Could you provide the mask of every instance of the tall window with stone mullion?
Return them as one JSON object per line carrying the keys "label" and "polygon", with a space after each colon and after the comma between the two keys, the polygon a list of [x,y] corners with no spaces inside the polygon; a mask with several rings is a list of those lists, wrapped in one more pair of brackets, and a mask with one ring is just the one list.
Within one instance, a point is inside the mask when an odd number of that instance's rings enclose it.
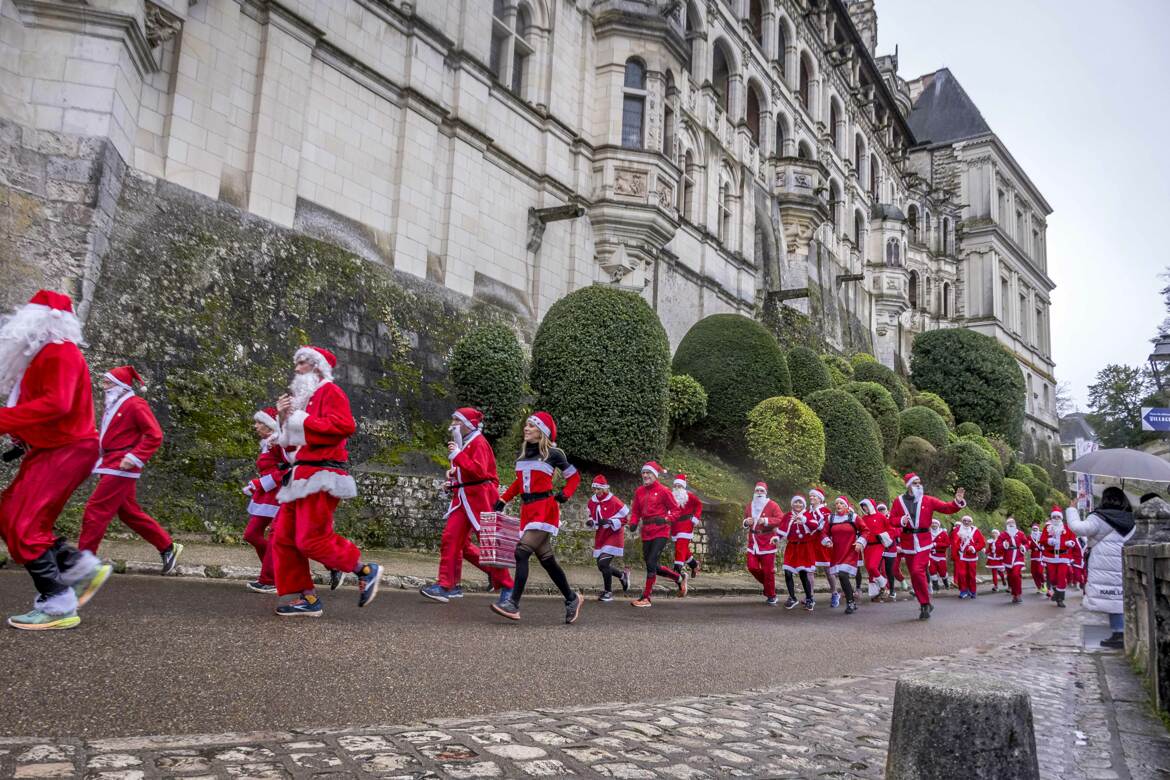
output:
{"label": "tall window with stone mullion", "polygon": [[644,148],[644,122],[646,99],[646,67],[640,60],[632,58],[626,62],[624,76],[621,144],[627,148]]}
{"label": "tall window with stone mullion", "polygon": [[528,61],[535,50],[528,40],[531,25],[531,13],[526,6],[505,0],[493,0],[492,35],[489,66],[496,80],[507,87],[518,96],[524,97],[525,75]]}

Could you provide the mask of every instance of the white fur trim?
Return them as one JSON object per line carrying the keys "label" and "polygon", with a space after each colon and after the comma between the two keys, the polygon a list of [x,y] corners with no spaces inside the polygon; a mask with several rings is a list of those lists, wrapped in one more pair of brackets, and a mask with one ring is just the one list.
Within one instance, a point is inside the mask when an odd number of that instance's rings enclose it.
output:
{"label": "white fur trim", "polygon": [[785,572],[798,573],[804,571],[815,573],[817,567],[813,566],[792,566],[788,564],[783,564],[782,567]]}
{"label": "white fur trim", "polygon": [[843,572],[853,575],[857,575],[857,569],[856,565],[846,564],[835,564],[829,567],[829,574],[834,575]]}
{"label": "white fur trim", "polygon": [[144,467],[144,462],[139,458],[131,453],[127,452],[124,456],[125,459],[129,459],[136,467],[140,469]]}
{"label": "white fur trim", "polygon": [[294,363],[301,360],[305,360],[313,364],[319,373],[327,380],[332,379],[332,368],[321,353],[309,346],[304,346],[296,350],[293,359]]}
{"label": "white fur trim", "polygon": [[60,578],[63,584],[72,586],[89,576],[101,563],[99,558],[91,552],[87,551],[81,551],[73,566],[66,570],[60,571]]}
{"label": "white fur trim", "polygon": [[825,494],[820,490],[816,488],[812,488],[809,492],[810,499],[812,496],[816,496],[820,498],[823,503],[825,498]]}
{"label": "white fur trim", "polygon": [[275,517],[279,511],[279,504],[260,504],[253,501],[247,506],[247,511],[250,516],[271,517]]}
{"label": "white fur trim", "polygon": [[685,488],[687,487],[687,482],[684,480],[676,478],[673,482],[673,485],[678,486]]}
{"label": "white fur trim", "polygon": [[288,417],[284,428],[280,433],[279,444],[290,447],[299,447],[308,444],[305,434],[304,423],[308,416],[307,412],[300,410],[292,412]]}
{"label": "white fur trim", "polygon": [[67,587],[63,591],[48,598],[38,595],[34,602],[36,608],[48,615],[55,616],[67,615],[76,611],[78,607],[78,599],[72,587]]}
{"label": "white fur trim", "polygon": [[624,547],[620,547],[609,545],[605,545],[599,548],[595,548],[593,552],[593,557],[597,558],[604,554],[611,555],[615,557],[622,557],[624,554]]}
{"label": "white fur trim", "polygon": [[465,425],[473,431],[479,430],[477,426],[469,421],[466,417],[457,411],[452,414],[452,417]]}
{"label": "white fur trim", "polygon": [[551,524],[539,522],[533,522],[524,526],[521,533],[530,530],[548,531],[553,536],[559,535],[559,527]]}
{"label": "white fur trim", "polygon": [[108,468],[96,467],[91,473],[103,475],[108,475],[134,479],[138,479],[142,476],[141,472],[132,472]]}
{"label": "white fur trim", "polygon": [[527,423],[537,428],[547,437],[551,439],[551,431],[539,418],[534,415],[527,418]]}
{"label": "white fur trim", "polygon": [[279,431],[279,426],[276,420],[265,412],[262,410],[256,412],[253,417],[254,421],[264,425],[274,432]]}
{"label": "white fur trim", "polygon": [[876,580],[868,582],[868,595],[872,598],[876,596],[880,591],[880,587]]}
{"label": "white fur trim", "polygon": [[694,534],[690,532],[681,532],[672,536],[672,540],[685,539],[689,540],[694,538]]}
{"label": "white fur trim", "polygon": [[349,499],[357,496],[356,484],[352,476],[324,469],[314,473],[306,479],[296,479],[294,466],[294,477],[290,483],[282,487],[277,495],[277,500],[282,504],[289,503],[319,492],[326,492],[339,499]]}
{"label": "white fur trim", "polygon": [[124,382],[123,382],[110,372],[107,372],[103,375],[103,379],[107,380],[114,384],[127,390],[134,390],[131,386]]}
{"label": "white fur trim", "polygon": [[267,492],[276,489],[278,484],[271,474],[264,474],[258,480],[262,489]]}

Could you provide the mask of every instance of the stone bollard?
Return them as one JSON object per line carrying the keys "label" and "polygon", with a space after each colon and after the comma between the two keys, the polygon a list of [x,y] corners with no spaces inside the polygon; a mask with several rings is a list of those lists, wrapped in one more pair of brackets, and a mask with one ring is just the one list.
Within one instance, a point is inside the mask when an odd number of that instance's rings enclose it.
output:
{"label": "stone bollard", "polygon": [[962,778],[966,780],[1037,780],[1039,773],[1030,697],[1026,689],[988,676],[938,672],[928,672],[897,679],[886,773],[887,780],[935,780],[939,778]]}

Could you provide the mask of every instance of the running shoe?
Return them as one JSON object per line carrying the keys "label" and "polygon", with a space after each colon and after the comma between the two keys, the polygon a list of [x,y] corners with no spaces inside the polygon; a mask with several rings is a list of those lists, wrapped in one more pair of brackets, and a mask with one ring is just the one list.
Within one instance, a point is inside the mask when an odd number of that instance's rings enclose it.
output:
{"label": "running shoe", "polygon": [[319,598],[310,603],[306,598],[300,598],[285,604],[276,606],[275,612],[278,616],[285,617],[293,616],[320,617],[323,613],[323,607]]}
{"label": "running shoe", "polygon": [[689,575],[684,571],[679,573],[678,590],[678,596],[681,598],[687,596]]}
{"label": "running shoe", "polygon": [[612,602],[614,601],[614,597],[611,591],[604,591],[599,594],[597,601],[605,603]]}
{"label": "running shoe", "polygon": [[841,596],[840,592],[834,591],[831,595],[830,608],[836,608],[840,605]]}
{"label": "running shoe", "polygon": [[690,577],[693,578],[697,577],[701,567],[697,558],[691,558],[687,563],[687,565],[690,570]]}
{"label": "running shoe", "polygon": [[847,614],[854,614],[857,610],[857,606],[855,601],[849,601],[846,606],[844,613]]}
{"label": "running shoe", "polygon": [[573,624],[578,619],[583,601],[580,593],[576,593],[573,599],[565,603],[565,624]]}
{"label": "running shoe", "polygon": [[814,611],[815,605],[815,599],[806,599],[804,602],[804,607],[806,611],[810,612]]}
{"label": "running shoe", "polygon": [[78,609],[88,603],[109,578],[113,571],[112,565],[103,563],[95,567],[91,573],[81,581],[72,586],[78,601]]}
{"label": "running shoe", "polygon": [[774,596],[766,598],[765,602],[767,606],[776,606],[778,603],[778,598]]}
{"label": "running shoe", "polygon": [[346,572],[335,570],[330,570],[329,587],[332,592],[342,586],[346,578]]}
{"label": "running shoe", "polygon": [[177,561],[184,548],[182,544],[177,542],[172,542],[170,547],[160,553],[162,564],[161,575],[167,575],[174,571],[177,565]]}
{"label": "running shoe", "polygon": [[371,603],[376,597],[381,581],[382,568],[380,564],[374,563],[369,563],[362,567],[368,570],[365,574],[358,575],[359,598],[358,607],[364,607]]}
{"label": "running shoe", "polygon": [[424,597],[442,603],[448,603],[449,599],[449,594],[448,590],[437,583],[421,587],[419,593]]}
{"label": "running shoe", "polygon": [[7,621],[8,625],[14,628],[24,630],[63,630],[77,627],[80,623],[80,618],[75,611],[62,615],[50,615],[38,609],[34,609],[27,613],[9,617]]}
{"label": "running shoe", "polygon": [[516,621],[520,620],[520,612],[517,604],[510,600],[493,602],[490,606],[493,612],[506,618]]}
{"label": "running shoe", "polygon": [[464,598],[464,592],[461,586],[457,585],[449,589],[447,593],[449,599]]}
{"label": "running shoe", "polygon": [[620,576],[620,580],[624,593],[628,592],[630,583],[630,569],[626,566],[623,570]]}
{"label": "running shoe", "polygon": [[251,591],[264,594],[273,594],[277,592],[275,585],[262,583],[258,581],[252,581],[247,583],[246,587]]}
{"label": "running shoe", "polygon": [[640,598],[630,602],[631,606],[639,608],[648,608],[652,606],[651,598]]}
{"label": "running shoe", "polygon": [[789,597],[784,605],[786,610],[791,610],[799,604],[798,600],[792,597]]}

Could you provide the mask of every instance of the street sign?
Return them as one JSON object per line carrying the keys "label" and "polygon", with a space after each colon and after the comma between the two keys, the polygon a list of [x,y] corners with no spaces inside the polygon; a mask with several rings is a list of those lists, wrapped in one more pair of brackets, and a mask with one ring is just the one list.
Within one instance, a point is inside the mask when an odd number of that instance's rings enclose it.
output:
{"label": "street sign", "polygon": [[1170,432],[1170,408],[1150,407],[1141,407],[1142,430],[1147,431]]}

